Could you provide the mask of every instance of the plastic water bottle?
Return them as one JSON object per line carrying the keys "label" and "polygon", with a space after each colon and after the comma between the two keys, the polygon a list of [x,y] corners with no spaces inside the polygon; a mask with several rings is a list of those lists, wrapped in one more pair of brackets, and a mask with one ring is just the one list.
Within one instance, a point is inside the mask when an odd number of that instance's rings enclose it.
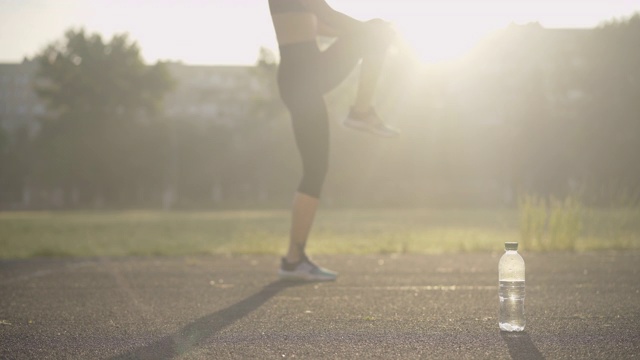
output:
{"label": "plastic water bottle", "polygon": [[525,264],[523,259],[517,251],[518,246],[518,242],[507,242],[505,245],[505,254],[500,258],[499,265],[499,298],[500,302],[499,319],[499,326],[502,331],[514,332],[523,331],[525,327],[525,315],[524,311],[525,289]]}

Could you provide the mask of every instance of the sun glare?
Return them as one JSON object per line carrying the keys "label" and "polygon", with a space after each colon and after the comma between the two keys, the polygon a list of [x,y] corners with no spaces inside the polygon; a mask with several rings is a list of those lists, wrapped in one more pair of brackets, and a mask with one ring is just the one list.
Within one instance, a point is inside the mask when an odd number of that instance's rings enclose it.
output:
{"label": "sun glare", "polygon": [[506,26],[510,21],[509,17],[498,11],[488,16],[489,11],[486,7],[481,9],[476,9],[468,4],[463,6],[458,2],[451,3],[447,2],[403,2],[404,8],[395,12],[391,11],[388,18],[393,22],[404,43],[424,61],[430,63],[435,63],[457,59],[473,48],[475,44],[492,31]]}
{"label": "sun glare", "polygon": [[445,61],[454,60],[462,56],[467,52],[491,29],[481,24],[466,24],[462,26],[449,22],[445,19],[438,19],[438,21],[433,21],[426,23],[409,22],[398,24],[396,26],[405,43],[424,61],[430,63],[435,63]]}
{"label": "sun glare", "polygon": [[488,0],[484,1],[466,0],[434,1],[398,0],[392,2],[387,0],[370,0],[371,5],[366,7],[357,4],[354,0],[351,9],[361,18],[382,17],[393,22],[406,43],[423,61],[431,63],[453,60],[462,56],[469,51],[483,38],[495,30],[505,28],[511,23],[523,24],[533,22],[539,22],[546,27],[592,27],[616,13],[625,13],[621,3],[617,3],[618,9],[612,4],[610,11],[611,15],[606,15],[597,1],[587,1],[578,5],[568,0],[558,2],[525,0],[516,1],[500,0]]}

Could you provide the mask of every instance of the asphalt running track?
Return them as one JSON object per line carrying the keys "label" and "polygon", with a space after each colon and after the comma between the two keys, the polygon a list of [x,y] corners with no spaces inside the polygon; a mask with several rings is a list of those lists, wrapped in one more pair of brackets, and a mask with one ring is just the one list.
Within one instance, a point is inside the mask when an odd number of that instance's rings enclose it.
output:
{"label": "asphalt running track", "polygon": [[269,256],[0,260],[0,359],[194,359],[381,358],[412,359],[623,359],[640,357],[640,253],[602,252],[581,254],[563,253],[541,254],[523,254],[527,267],[526,299],[527,327],[523,334],[500,333],[497,323],[497,265],[500,254],[320,256],[314,258],[321,264],[341,272],[338,281],[331,283],[290,284],[278,282],[275,273],[279,259]]}

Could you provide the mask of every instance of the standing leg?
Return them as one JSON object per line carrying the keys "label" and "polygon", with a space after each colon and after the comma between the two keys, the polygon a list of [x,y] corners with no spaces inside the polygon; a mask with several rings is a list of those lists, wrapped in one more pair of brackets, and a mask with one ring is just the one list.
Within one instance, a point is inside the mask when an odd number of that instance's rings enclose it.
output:
{"label": "standing leg", "polygon": [[292,208],[292,219],[290,236],[289,249],[286,257],[282,259],[281,267],[279,272],[281,279],[288,280],[332,281],[337,278],[337,273],[327,269],[318,266],[309,260],[305,253],[305,249],[309,233],[314,220],[319,201],[317,197],[311,196],[298,191],[295,195]]}
{"label": "standing leg", "polygon": [[312,227],[319,202],[320,195],[328,167],[329,147],[329,129],[328,116],[322,94],[315,91],[305,91],[301,90],[285,100],[290,112],[296,143],[302,160],[303,170],[303,176],[293,201],[292,208],[289,246],[286,256],[282,260],[280,275],[282,279],[307,280],[336,280],[336,273],[320,267],[312,263],[305,254],[305,249],[309,234]]}
{"label": "standing leg", "polygon": [[290,104],[290,110],[293,129],[297,147],[301,157],[303,168],[303,175],[297,191],[294,197],[292,208],[292,223],[290,231],[290,239],[289,250],[286,257],[289,263],[295,263],[304,258],[304,251],[310,230],[312,226],[319,200],[320,195],[328,167],[329,147],[329,131],[328,116],[322,95],[311,91],[297,93],[295,104]]}
{"label": "standing leg", "polygon": [[305,257],[305,249],[308,238],[315,216],[317,208],[319,203],[319,199],[300,192],[295,193],[292,208],[289,247],[286,257],[286,261],[291,264],[298,263]]}

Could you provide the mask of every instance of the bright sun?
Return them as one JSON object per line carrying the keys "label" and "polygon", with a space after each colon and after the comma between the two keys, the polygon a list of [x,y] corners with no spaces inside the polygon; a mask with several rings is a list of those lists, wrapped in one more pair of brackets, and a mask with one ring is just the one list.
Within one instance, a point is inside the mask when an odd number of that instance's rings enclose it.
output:
{"label": "bright sun", "polygon": [[509,23],[509,18],[499,14],[486,16],[487,8],[484,9],[484,15],[480,12],[468,7],[455,8],[455,3],[460,7],[460,2],[417,2],[404,2],[405,8],[401,11],[394,12],[390,11],[390,19],[394,24],[406,44],[412,48],[422,60],[430,63],[451,60],[462,56],[491,31],[504,27]]}
{"label": "bright sun", "polygon": [[424,61],[430,63],[452,60],[462,56],[472,48],[491,29],[479,26],[473,26],[468,24],[464,27],[460,27],[444,21],[432,22],[424,24],[409,22],[396,25],[399,33],[404,39],[405,43]]}
{"label": "bright sun", "polygon": [[539,21],[545,26],[556,27],[577,27],[594,26],[607,16],[603,14],[603,8],[598,1],[581,2],[579,6],[571,0],[546,1],[542,0],[425,0],[368,0],[365,5],[359,0],[336,0],[331,2],[344,9],[346,14],[352,14],[361,19],[380,17],[392,21],[405,41],[422,60],[428,62],[437,62],[455,59],[469,51],[483,38],[493,31],[506,28],[511,22],[521,24]]}

